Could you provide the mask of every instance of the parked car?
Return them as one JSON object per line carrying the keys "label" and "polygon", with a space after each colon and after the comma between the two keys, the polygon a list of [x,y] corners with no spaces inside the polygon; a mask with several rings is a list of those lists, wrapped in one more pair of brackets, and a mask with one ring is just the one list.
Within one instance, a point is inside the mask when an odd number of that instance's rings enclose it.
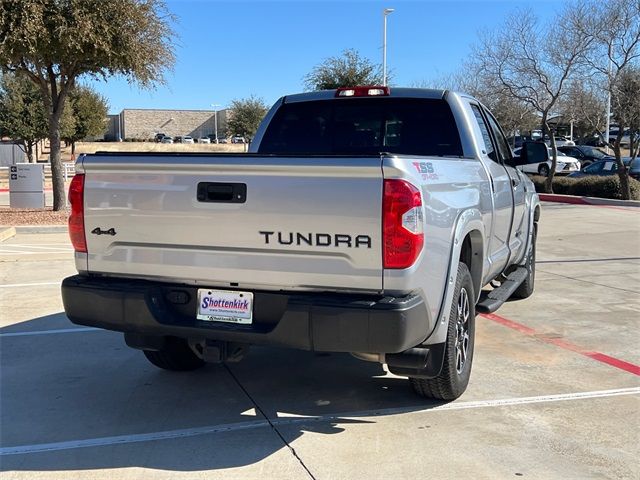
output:
{"label": "parked car", "polygon": [[[627,148],[630,144],[632,134],[630,129],[625,129],[621,138],[620,145]],[[619,129],[615,128],[616,129],[610,129],[609,134],[610,143],[614,143],[616,140],[619,133]],[[638,134],[633,134],[635,139]]]}
{"label": "parked car", "polygon": [[[609,158],[597,161],[577,172],[570,174],[569,177],[576,178],[588,176],[608,176],[617,174],[618,170],[618,165],[615,158]],[[623,158],[623,162],[626,167],[629,168],[629,176],[638,180],[640,180],[640,158],[636,158],[632,162],[631,158]]]}
{"label": "parked car", "polygon": [[173,144],[174,142],[174,141],[171,137],[167,136],[164,136],[160,141],[160,143],[167,144]]}
{"label": "parked car", "polygon": [[219,142],[220,141],[216,142],[216,135],[214,134],[210,134],[206,137],[211,141],[208,143],[221,143]]}
{"label": "parked car", "polygon": [[192,144],[194,143],[194,139],[190,136],[177,136],[175,137],[174,138],[174,143],[181,143],[188,144]]}
{"label": "parked car", "polygon": [[582,169],[589,166],[594,162],[601,160],[610,159],[614,158],[614,157],[595,147],[586,145],[580,145],[568,146],[569,145],[558,147],[558,150],[566,155],[577,159],[580,161]]}
{"label": "parked car", "polygon": [[509,145],[513,148],[518,148],[522,147],[523,143],[527,141],[532,141],[535,139],[530,136],[524,136],[516,135],[518,136],[509,137],[508,140]]}
{"label": "parked car", "polygon": [[197,139],[197,143],[208,144],[212,143],[209,137],[201,137]]}
{"label": "parked car", "polygon": [[240,143],[246,143],[244,137],[239,135],[234,135],[231,139],[231,143],[237,144]]}
{"label": "parked car", "polygon": [[[123,332],[127,346],[140,349],[155,367],[176,371],[196,370],[206,364],[240,361],[253,343],[321,352],[352,352],[355,357],[386,365],[391,373],[408,378],[417,395],[452,400],[464,393],[471,374],[474,346],[476,312],[492,313],[509,298],[527,298],[534,292],[536,231],[542,209],[532,181],[514,168],[520,162],[547,157],[547,148],[540,142],[525,143],[521,158],[514,158],[496,119],[476,99],[451,91],[377,87],[348,88],[282,97],[259,127],[248,154],[218,154],[100,153],[80,156],[81,174],[75,176],[70,187],[71,213],[69,227],[78,273],[62,281],[62,295],[66,315],[73,323]],[[138,180],[151,171],[161,188],[150,188]],[[138,362],[130,362],[127,368],[139,368]],[[496,289],[481,290],[492,283]]]}
{"label": "parked car", "polygon": [[[580,171],[581,166],[580,161],[575,158],[568,156],[560,151],[558,153],[555,174],[567,174]],[[519,166],[518,169],[526,173],[533,174],[538,174],[546,177],[549,173],[552,163],[552,149],[548,147],[548,158],[545,162],[529,163]],[[520,157],[522,148],[518,148],[513,151],[514,155]]]}
{"label": "parked car", "polygon": [[156,143],[160,143],[166,136],[166,134],[162,133],[157,133],[154,138],[154,140]]}
{"label": "parked car", "polygon": [[[555,139],[556,147],[564,146],[569,145],[575,145],[575,142],[566,137],[562,136],[555,136],[554,139]],[[549,147],[551,143],[551,141],[549,137],[545,137],[545,142]]]}

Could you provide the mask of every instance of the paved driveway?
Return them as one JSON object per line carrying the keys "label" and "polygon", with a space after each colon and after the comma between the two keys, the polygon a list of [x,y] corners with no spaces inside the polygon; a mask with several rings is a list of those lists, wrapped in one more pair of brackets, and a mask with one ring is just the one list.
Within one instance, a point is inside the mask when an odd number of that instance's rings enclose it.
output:
{"label": "paved driveway", "polygon": [[199,371],[179,374],[161,371],[147,363],[142,353],[126,348],[121,334],[75,326],[63,315],[58,285],[63,277],[74,273],[71,250],[65,234],[21,234],[0,244],[0,462],[3,478],[118,479],[138,478],[383,479],[393,478],[495,479],[523,477],[533,479],[639,478],[640,360],[638,324],[640,304],[640,209],[545,204],[540,225],[536,292],[531,299],[506,304],[494,315],[478,317],[476,356],[469,390],[453,403],[428,402],[413,395],[405,380],[386,373],[381,367],[341,354],[328,354],[255,347],[241,364],[207,367]]}

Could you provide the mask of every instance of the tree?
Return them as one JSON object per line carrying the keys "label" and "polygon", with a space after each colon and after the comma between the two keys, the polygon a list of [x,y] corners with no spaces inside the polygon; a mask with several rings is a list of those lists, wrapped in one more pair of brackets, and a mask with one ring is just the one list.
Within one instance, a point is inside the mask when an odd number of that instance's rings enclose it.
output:
{"label": "tree", "polygon": [[[630,67],[624,70],[618,77],[614,86],[612,94],[612,104],[613,118],[620,128],[614,146],[618,160],[620,164],[620,143],[626,127],[628,127],[630,132],[630,153],[632,158],[637,157],[640,144],[640,101],[640,68]],[[627,180],[627,187],[629,187],[628,176],[628,170],[623,168],[623,173]]]}
{"label": "tree", "polygon": [[557,152],[554,136],[549,127],[548,119],[554,108],[565,91],[568,80],[582,65],[583,58],[593,42],[593,37],[586,32],[567,27],[567,18],[586,14],[586,7],[579,3],[565,8],[559,18],[555,18],[552,24],[540,29],[536,18],[530,10],[517,11],[509,16],[503,26],[492,34],[486,34],[482,37],[480,46],[475,49],[475,71],[483,75],[483,81],[494,90],[528,105],[540,115],[544,133],[548,133],[551,139],[552,163],[545,185],[546,192],[552,192],[552,182],[557,162]]}
{"label": "tree", "polygon": [[382,70],[380,64],[374,64],[368,59],[363,57],[354,49],[347,49],[342,52],[341,56],[336,56],[327,58],[313,68],[311,72],[304,77],[304,81],[305,87],[309,90],[323,90],[366,85],[382,85]]}
{"label": "tree", "polygon": [[69,103],[70,111],[74,121],[72,127],[66,132],[63,131],[62,138],[72,146],[72,155],[75,155],[75,143],[87,137],[98,136],[103,135],[107,127],[106,119],[108,111],[106,99],[96,92],[87,87],[77,87],[69,93]]}
{"label": "tree", "polygon": [[60,123],[69,94],[79,77],[86,76],[103,79],[113,75],[120,75],[146,88],[163,81],[163,72],[175,63],[172,42],[174,35],[170,23],[172,19],[162,0],[1,0],[0,5],[0,67],[6,71],[20,72],[25,75],[40,89],[48,116],[48,130],[54,194],[54,210],[64,209],[66,205],[60,146],[61,134]]}
{"label": "tree", "polygon": [[38,88],[30,80],[23,76],[5,73],[0,76],[0,136],[6,136],[20,143],[30,162],[34,162],[34,148],[37,142],[46,137],[48,130],[48,121],[41,94]]}
{"label": "tree", "polygon": [[[609,140],[608,145],[615,153],[623,199],[630,199],[630,185],[628,171],[622,160],[620,145],[625,128],[631,126],[627,122],[632,120],[627,109],[633,110],[634,98],[625,98],[626,94],[638,96],[634,91],[633,76],[637,75],[638,61],[640,57],[640,2],[636,0],[610,0],[609,2],[591,3],[584,16],[575,16],[568,27],[585,35],[592,31],[595,37],[592,48],[584,52],[583,56],[593,76],[600,79],[603,90],[611,96],[611,108],[614,119],[618,123],[619,133],[614,141]],[[631,68],[637,73],[627,74]]]}
{"label": "tree", "polygon": [[245,99],[236,99],[231,102],[229,117],[227,123],[227,130],[232,135],[240,135],[248,139],[252,139],[254,137],[258,127],[268,110],[267,106],[262,98],[258,98],[253,95]]}

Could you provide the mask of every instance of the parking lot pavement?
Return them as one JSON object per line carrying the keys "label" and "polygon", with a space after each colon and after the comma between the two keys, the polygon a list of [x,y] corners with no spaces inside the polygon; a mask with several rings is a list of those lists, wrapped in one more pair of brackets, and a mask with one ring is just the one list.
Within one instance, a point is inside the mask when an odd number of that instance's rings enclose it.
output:
{"label": "parking lot pavement", "polygon": [[20,234],[0,245],[0,308],[3,313],[0,334],[0,463],[3,478],[154,478],[372,478],[553,478],[637,478],[640,470],[640,375],[637,324],[640,307],[640,211],[545,203],[539,230],[536,293],[529,299],[506,304],[494,315],[477,317],[476,355],[469,390],[457,401],[445,404],[414,397],[405,380],[389,374],[379,366],[349,356],[255,347],[243,362],[182,374],[165,373],[148,364],[141,353],[127,348],[120,334],[75,326],[63,315],[58,286],[63,277],[75,273],[66,235]]}

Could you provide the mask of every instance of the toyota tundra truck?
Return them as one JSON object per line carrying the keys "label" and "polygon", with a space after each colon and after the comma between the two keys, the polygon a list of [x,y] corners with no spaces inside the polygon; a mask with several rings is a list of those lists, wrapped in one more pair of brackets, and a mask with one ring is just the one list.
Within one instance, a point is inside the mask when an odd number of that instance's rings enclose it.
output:
{"label": "toyota tundra truck", "polygon": [[209,362],[240,361],[252,344],[326,352],[349,352],[361,359],[385,364],[391,373],[408,378],[417,395],[448,400],[459,397],[468,385],[473,357],[476,312],[493,312],[508,299],[531,296],[535,278],[535,245],[540,206],[532,181],[514,167],[547,156],[544,143],[526,143],[519,157],[514,157],[494,116],[475,98],[451,91],[371,86],[290,95],[280,98],[263,119],[247,154],[173,153],[99,153],[79,156],[69,194],[71,206],[69,228],[78,274],[65,279],[61,285],[65,312],[72,323],[123,332],[126,345],[139,350],[157,367],[177,371],[194,370]]}

